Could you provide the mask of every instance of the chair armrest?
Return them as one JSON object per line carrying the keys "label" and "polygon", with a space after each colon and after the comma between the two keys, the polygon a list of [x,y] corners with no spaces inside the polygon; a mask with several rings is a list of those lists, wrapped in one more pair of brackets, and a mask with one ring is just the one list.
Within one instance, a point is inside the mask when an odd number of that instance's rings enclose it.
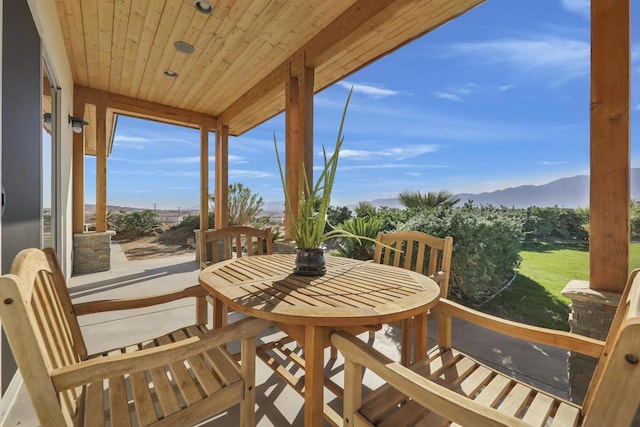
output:
{"label": "chair armrest", "polygon": [[490,330],[509,336],[529,341],[565,349],[597,358],[601,356],[606,342],[577,334],[527,325],[479,312],[444,298],[441,298],[437,304],[432,310],[436,312],[439,320],[448,317],[456,317]]}
{"label": "chair armrest", "polygon": [[61,391],[107,378],[154,367],[165,365],[177,360],[182,360],[235,340],[254,337],[260,332],[270,326],[270,322],[262,319],[246,318],[199,337],[193,337],[176,342],[152,348],[137,351],[133,353],[99,357],[53,370],[52,379],[56,390]]}
{"label": "chair armrest", "polygon": [[190,297],[205,297],[209,293],[198,285],[194,285],[176,292],[124,299],[98,300],[74,304],[73,307],[76,316],[110,311],[125,310],[148,307]]}
{"label": "chair armrest", "polygon": [[[504,414],[493,408],[484,406],[478,403],[427,379],[385,356],[348,333],[342,332],[336,332],[331,335],[331,341],[334,346],[339,349],[347,361],[363,366],[372,371],[394,388],[426,408],[454,422],[462,425],[485,426],[524,426],[529,425],[518,418]],[[345,397],[349,394],[351,390],[345,390]]]}

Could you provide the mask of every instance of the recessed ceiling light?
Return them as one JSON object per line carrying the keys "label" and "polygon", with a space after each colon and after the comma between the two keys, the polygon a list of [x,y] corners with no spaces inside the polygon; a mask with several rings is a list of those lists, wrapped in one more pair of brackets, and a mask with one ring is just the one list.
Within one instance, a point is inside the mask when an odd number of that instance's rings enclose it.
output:
{"label": "recessed ceiling light", "polygon": [[179,51],[188,54],[192,54],[194,51],[194,47],[191,45],[183,41],[178,41],[174,43],[174,47]]}
{"label": "recessed ceiling light", "polygon": [[170,77],[177,77],[178,74],[174,71],[168,69],[164,71],[164,74]]}
{"label": "recessed ceiling light", "polygon": [[213,13],[213,7],[211,3],[209,1],[205,0],[196,0],[194,3],[196,9],[200,12],[208,15]]}

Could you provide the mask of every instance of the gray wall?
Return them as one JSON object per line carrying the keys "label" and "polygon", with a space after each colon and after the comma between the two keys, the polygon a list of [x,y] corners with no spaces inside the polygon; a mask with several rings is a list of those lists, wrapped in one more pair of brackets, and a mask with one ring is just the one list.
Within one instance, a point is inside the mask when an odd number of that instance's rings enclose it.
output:
{"label": "gray wall", "polygon": [[[41,179],[41,101],[42,69],[40,39],[26,0],[5,0],[3,4],[2,41],[2,148],[1,152],[2,164],[2,182],[5,192],[6,207],[2,219],[1,243],[2,247],[2,273],[8,272],[13,258],[23,247],[40,247]],[[4,393],[15,371],[15,364],[3,332],[2,337],[2,393]]]}

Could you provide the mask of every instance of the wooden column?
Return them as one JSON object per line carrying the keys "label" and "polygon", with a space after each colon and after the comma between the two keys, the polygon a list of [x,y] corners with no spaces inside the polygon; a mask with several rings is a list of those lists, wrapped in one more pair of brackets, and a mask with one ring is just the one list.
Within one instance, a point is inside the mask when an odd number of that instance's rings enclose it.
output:
{"label": "wooden column", "polygon": [[200,262],[201,266],[203,266],[206,259],[206,244],[204,232],[208,229],[209,184],[209,138],[208,140],[210,123],[208,119],[203,117],[201,121],[200,130],[201,135],[200,170],[201,181],[200,186],[200,236],[199,240]]}
{"label": "wooden column", "polygon": [[[285,94],[286,98],[285,113],[285,124],[286,128],[285,143],[286,183],[294,216],[296,216],[298,203],[305,188],[305,173],[310,185],[313,185],[313,102],[314,70],[306,67],[304,63],[304,55],[298,55],[289,63],[288,74],[285,79]],[[285,239],[291,239],[290,227],[293,219],[285,211]]]}
{"label": "wooden column", "polygon": [[96,213],[95,217],[96,223],[96,232],[105,232],[107,229],[107,221],[106,217],[107,205],[107,166],[106,162],[107,158],[106,127],[106,104],[105,100],[100,100],[96,106],[96,198]]}
{"label": "wooden column", "polygon": [[223,124],[221,119],[216,134],[215,161],[215,228],[217,229],[229,226],[228,179],[228,136],[229,128]]}
{"label": "wooden column", "polygon": [[630,158],[629,135],[630,76],[630,0],[601,0],[591,2],[591,146],[590,201],[590,288],[605,291],[622,292],[628,274],[630,237]]}
{"label": "wooden column", "polygon": [[80,233],[84,232],[85,214],[84,189],[84,176],[85,172],[84,167],[85,154],[84,139],[84,133],[73,133],[72,172],[72,202],[73,206],[72,229],[73,233]]}

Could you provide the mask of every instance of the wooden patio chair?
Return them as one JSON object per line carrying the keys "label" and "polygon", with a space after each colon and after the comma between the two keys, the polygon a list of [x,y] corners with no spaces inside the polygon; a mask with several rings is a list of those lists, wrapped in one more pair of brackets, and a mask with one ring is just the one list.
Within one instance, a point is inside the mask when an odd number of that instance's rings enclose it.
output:
{"label": "wooden patio chair", "polygon": [[[159,426],[192,425],[209,418],[235,405],[240,404],[241,425],[254,425],[255,336],[269,324],[258,319],[247,319],[213,332],[209,332],[201,317],[194,324],[153,339],[93,355],[87,355],[87,349],[76,316],[85,314],[146,307],[188,297],[204,300],[206,293],[198,286],[163,295],[123,300],[111,300],[72,304],[63,275],[52,249],[27,249],[17,255],[8,274],[0,277],[0,319],[41,425],[56,426],[110,425],[114,426],[149,425]],[[241,360],[239,365],[222,345],[234,340],[241,340]]]}
{"label": "wooden patio chair", "polygon": [[228,227],[215,229],[205,231],[206,252],[205,256],[201,256],[201,269],[214,263],[238,257],[257,255],[264,255],[273,253],[272,233],[270,228],[261,229],[245,226],[232,226]]}
{"label": "wooden patio chair", "polygon": [[[200,256],[202,269],[214,263],[223,261],[237,257],[273,254],[273,247],[272,232],[270,228],[261,229],[245,226],[232,226],[205,231],[206,252],[204,256]],[[214,327],[216,328],[227,324],[228,311],[228,307],[224,306],[223,313],[214,313]],[[207,299],[212,306],[213,304],[213,297],[208,295]]]}
{"label": "wooden patio chair", "polygon": [[[446,298],[448,294],[449,281],[453,246],[453,237],[438,238],[418,231],[400,231],[392,233],[378,233],[375,248],[373,261],[377,263],[396,266],[411,270],[429,276],[439,285],[441,297]],[[401,328],[401,363],[407,367],[411,362],[412,332],[413,328],[412,319],[407,319],[401,323],[391,325]]]}
{"label": "wooden patio chair", "polygon": [[[609,332],[606,342],[569,333],[524,325],[483,314],[442,298],[434,310],[438,316],[438,345],[424,358],[409,369],[394,362],[347,333],[332,334],[331,341],[345,356],[345,395],[344,426],[392,425],[396,426],[447,425],[451,422],[467,426],[494,426],[498,425],[521,426],[627,426],[631,424],[640,401],[640,277],[638,269],[631,274]],[[453,316],[505,335],[561,348],[598,358],[598,363],[583,404],[579,405],[562,399],[528,385],[482,364],[451,346],[451,329]],[[361,391],[362,366],[370,369],[388,383],[363,398]]]}

